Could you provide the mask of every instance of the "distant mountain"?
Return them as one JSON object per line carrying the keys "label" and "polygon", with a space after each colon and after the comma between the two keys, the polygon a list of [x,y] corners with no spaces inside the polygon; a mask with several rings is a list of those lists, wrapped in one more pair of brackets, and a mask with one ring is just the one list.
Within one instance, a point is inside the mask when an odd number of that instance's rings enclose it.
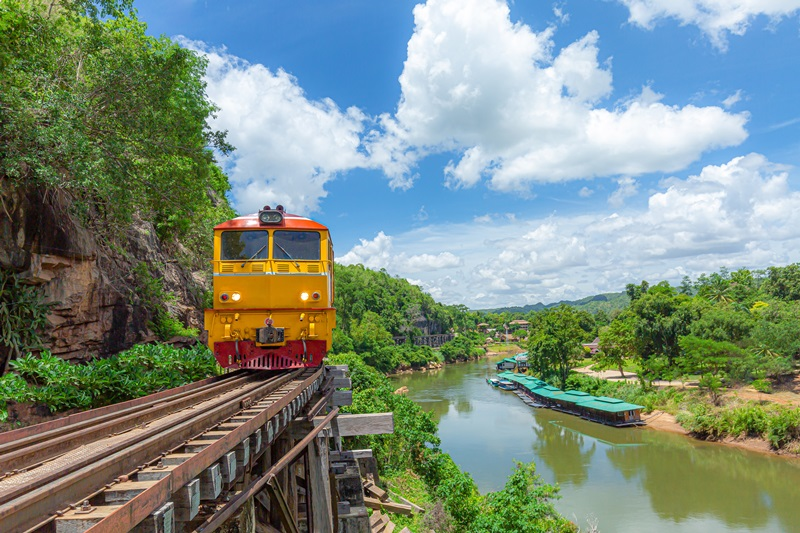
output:
{"label": "distant mountain", "polygon": [[539,303],[531,305],[478,310],[491,313],[502,313],[504,312],[525,314],[532,311],[539,311],[564,304],[587,311],[593,314],[601,310],[610,313],[615,310],[622,309],[628,305],[630,301],[628,295],[624,292],[618,293],[607,293],[591,296],[575,301],[561,301],[554,303],[547,304]]}

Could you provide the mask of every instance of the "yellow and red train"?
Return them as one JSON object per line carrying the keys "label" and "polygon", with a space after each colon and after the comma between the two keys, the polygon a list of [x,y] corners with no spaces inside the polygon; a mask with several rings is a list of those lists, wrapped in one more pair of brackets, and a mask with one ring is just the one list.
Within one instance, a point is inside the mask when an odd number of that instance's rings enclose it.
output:
{"label": "yellow and red train", "polygon": [[273,209],[266,206],[256,214],[238,217],[214,227],[213,290],[214,308],[205,310],[205,328],[208,334],[208,345],[220,365],[227,368],[280,369],[318,366],[330,347],[335,320],[333,266],[334,256],[332,241],[327,227],[310,219],[287,213],[281,205]]}

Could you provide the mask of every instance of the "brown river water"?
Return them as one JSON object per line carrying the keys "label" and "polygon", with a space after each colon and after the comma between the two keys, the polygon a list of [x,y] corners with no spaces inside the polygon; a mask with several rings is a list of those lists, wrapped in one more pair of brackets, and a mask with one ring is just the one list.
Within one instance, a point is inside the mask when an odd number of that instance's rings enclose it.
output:
{"label": "brown river water", "polygon": [[392,378],[397,387],[408,386],[410,398],[435,415],[443,448],[463,470],[469,472],[483,493],[502,488],[516,461],[534,461],[543,481],[559,485],[561,497],[555,504],[558,510],[584,530],[591,522],[603,533],[650,532],[800,532],[800,460],[767,455],[719,444],[703,442],[687,436],[641,428],[611,428],[552,410],[528,408],[514,393],[490,387],[485,378],[495,375],[493,360],[486,359],[475,362],[450,365],[439,371],[408,374]]}

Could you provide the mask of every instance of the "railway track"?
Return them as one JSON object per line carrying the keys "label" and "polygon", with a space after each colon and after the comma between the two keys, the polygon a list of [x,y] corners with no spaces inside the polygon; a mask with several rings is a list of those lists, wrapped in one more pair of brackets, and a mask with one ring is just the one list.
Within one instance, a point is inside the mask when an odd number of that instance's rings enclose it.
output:
{"label": "railway track", "polygon": [[[201,500],[213,507],[239,482],[240,489],[252,464],[313,398],[318,398],[323,379],[323,368],[279,373],[272,372],[250,373],[241,371],[120,404],[75,415],[61,420],[0,434],[0,531],[4,533],[77,533],[91,528],[91,532],[160,531],[155,525],[168,512],[187,530],[187,525],[210,520],[199,513]],[[327,399],[315,400],[311,417],[325,407]]]}

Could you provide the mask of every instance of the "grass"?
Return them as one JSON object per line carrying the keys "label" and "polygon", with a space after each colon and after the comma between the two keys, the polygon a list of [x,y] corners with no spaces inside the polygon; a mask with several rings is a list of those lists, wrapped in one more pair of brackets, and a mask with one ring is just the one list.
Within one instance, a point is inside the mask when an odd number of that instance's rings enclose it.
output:
{"label": "grass", "polygon": [[[396,501],[400,501],[392,497],[396,495],[400,495],[417,505],[423,508],[428,509],[433,506],[433,498],[427,490],[424,480],[413,472],[409,470],[388,476],[385,476],[382,480],[385,487],[389,489],[390,498]],[[391,514],[391,520],[396,526],[397,531],[407,527],[413,531],[425,531],[424,514],[414,514],[407,516],[396,514]]]}
{"label": "grass", "polygon": [[499,354],[515,354],[525,350],[515,343],[494,343],[486,346],[487,351],[497,352]]}

